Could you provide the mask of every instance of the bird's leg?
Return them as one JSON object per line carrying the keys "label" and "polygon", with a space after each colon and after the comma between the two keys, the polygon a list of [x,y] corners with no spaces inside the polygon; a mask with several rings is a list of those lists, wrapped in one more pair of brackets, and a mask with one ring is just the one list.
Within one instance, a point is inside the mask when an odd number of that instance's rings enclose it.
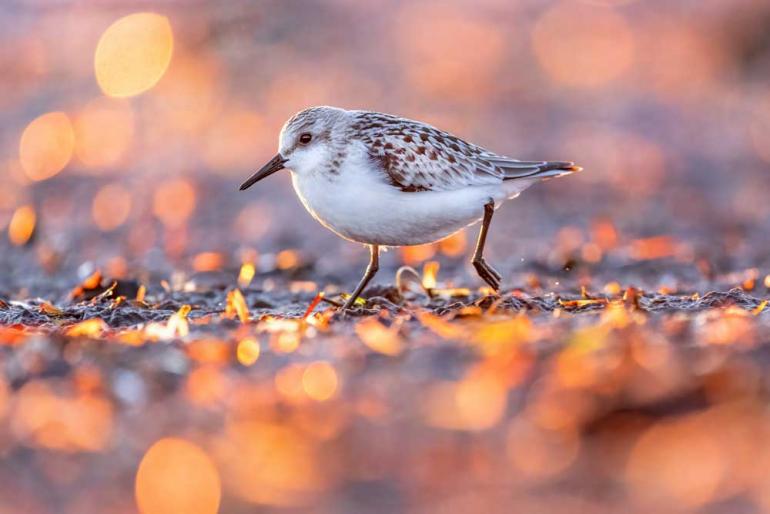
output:
{"label": "bird's leg", "polygon": [[370,251],[370,261],[362,278],[352,294],[341,308],[341,312],[346,312],[351,307],[367,285],[377,272],[379,268],[379,245],[369,245]]}
{"label": "bird's leg", "polygon": [[498,293],[500,287],[501,275],[495,270],[487,264],[483,256],[483,252],[488,231],[494,211],[494,202],[490,200],[484,207],[484,215],[475,250],[472,259],[472,263],[477,272],[482,279]]}

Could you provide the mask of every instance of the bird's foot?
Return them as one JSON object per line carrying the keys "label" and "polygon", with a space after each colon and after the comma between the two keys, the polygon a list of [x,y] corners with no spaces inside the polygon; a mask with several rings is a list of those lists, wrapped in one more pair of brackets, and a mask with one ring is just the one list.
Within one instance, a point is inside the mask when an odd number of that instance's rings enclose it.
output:
{"label": "bird's foot", "polygon": [[485,261],[483,257],[476,259],[474,259],[472,263],[478,274],[495,292],[499,292],[500,289],[501,275]]}

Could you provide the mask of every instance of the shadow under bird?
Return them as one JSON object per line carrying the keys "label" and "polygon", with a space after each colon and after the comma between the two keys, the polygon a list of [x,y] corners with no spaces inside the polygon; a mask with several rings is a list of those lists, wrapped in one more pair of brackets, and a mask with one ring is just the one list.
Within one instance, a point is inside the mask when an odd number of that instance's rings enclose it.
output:
{"label": "shadow under bird", "polygon": [[296,114],[285,123],[280,133],[278,154],[241,185],[241,191],[282,169],[290,169],[294,189],[310,214],[324,226],[343,238],[368,245],[371,253],[369,264],[363,277],[342,308],[348,311],[378,270],[380,246],[418,245],[438,241],[471,224],[482,221],[472,263],[481,278],[495,290],[499,291],[501,276],[484,260],[483,253],[487,234],[494,211],[503,201],[514,198],[535,182],[581,170],[570,161],[521,161],[497,154],[424,123],[382,113],[321,106],[306,109]]}

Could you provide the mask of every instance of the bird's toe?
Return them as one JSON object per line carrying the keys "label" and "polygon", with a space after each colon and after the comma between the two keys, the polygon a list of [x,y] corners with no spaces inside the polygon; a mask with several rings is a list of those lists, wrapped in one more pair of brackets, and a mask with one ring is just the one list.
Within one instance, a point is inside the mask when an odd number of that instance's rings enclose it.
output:
{"label": "bird's toe", "polygon": [[497,292],[499,291],[502,277],[496,270],[487,264],[485,260],[483,258],[473,261],[473,264],[480,277],[492,288]]}

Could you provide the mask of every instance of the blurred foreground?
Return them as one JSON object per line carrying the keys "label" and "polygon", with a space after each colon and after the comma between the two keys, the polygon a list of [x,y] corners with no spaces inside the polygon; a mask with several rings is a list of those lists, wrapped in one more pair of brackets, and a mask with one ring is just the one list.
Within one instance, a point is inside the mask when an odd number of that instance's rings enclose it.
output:
{"label": "blurred foreground", "polygon": [[[3,370],[0,406],[4,413],[0,495],[6,512],[134,512],[134,500],[144,512],[217,512],[252,512],[254,506],[316,512],[508,512],[512,509],[530,512],[683,512],[709,507],[708,512],[769,512],[770,420],[766,407],[770,398],[767,302],[738,289],[703,296],[619,291],[611,283],[602,294],[535,295],[519,290],[494,298],[456,289],[434,288],[432,300],[414,281],[402,280],[403,295],[395,288],[372,289],[362,316],[340,321],[306,282],[288,281],[283,272],[238,290],[235,274],[228,286],[187,283],[179,290],[138,290],[135,283],[90,277],[56,305],[38,300],[0,306]],[[423,281],[432,282],[431,265]]]}

